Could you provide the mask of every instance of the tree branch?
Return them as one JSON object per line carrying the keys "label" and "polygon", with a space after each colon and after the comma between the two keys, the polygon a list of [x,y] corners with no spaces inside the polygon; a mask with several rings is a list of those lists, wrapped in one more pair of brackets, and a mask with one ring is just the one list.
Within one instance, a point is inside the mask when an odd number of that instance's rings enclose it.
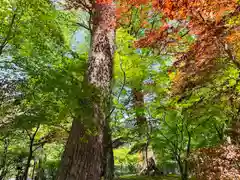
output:
{"label": "tree branch", "polygon": [[1,55],[5,46],[7,45],[8,41],[9,40],[12,33],[13,25],[15,21],[16,15],[17,14],[13,14],[11,21],[10,25],[9,23],[9,28],[6,36],[0,46],[0,55]]}
{"label": "tree branch", "polygon": [[[123,83],[119,92],[118,96],[117,97],[118,102],[119,101],[121,94],[125,86],[126,82],[126,73],[123,69],[122,66],[122,62],[120,62],[120,67],[123,74]],[[116,108],[116,107],[115,105],[107,116],[106,119],[108,119],[114,111]]]}
{"label": "tree branch", "polygon": [[79,22],[76,23],[76,24],[81,27],[87,30],[92,34],[92,31],[90,27],[83,23]]}

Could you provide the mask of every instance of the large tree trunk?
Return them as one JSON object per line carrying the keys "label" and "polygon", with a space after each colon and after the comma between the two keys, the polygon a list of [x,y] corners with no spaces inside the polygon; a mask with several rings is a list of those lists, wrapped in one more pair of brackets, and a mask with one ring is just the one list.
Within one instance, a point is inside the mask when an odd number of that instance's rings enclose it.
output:
{"label": "large tree trunk", "polygon": [[[108,104],[110,92],[112,78],[113,62],[113,58],[115,46],[115,6],[113,2],[106,2],[97,0],[93,7],[93,30],[91,46],[91,51],[89,57],[89,61],[87,77],[87,87],[89,87],[88,91],[93,90],[91,101],[91,106],[92,116],[84,115],[80,115],[79,119],[74,119],[68,141],[66,145],[58,175],[57,180],[100,180],[104,170],[106,160],[104,160],[106,147],[104,146],[109,143],[105,141],[109,139],[106,136],[108,128],[107,119],[109,111],[109,107]],[[94,135],[91,133],[87,133],[89,130],[93,132],[94,130]]]}
{"label": "large tree trunk", "polygon": [[113,180],[114,176],[114,162],[113,149],[112,145],[111,132],[108,125],[107,126],[105,129],[105,141],[104,145],[105,143],[105,148],[104,153],[105,151],[104,158],[104,169],[103,169],[104,180]]}

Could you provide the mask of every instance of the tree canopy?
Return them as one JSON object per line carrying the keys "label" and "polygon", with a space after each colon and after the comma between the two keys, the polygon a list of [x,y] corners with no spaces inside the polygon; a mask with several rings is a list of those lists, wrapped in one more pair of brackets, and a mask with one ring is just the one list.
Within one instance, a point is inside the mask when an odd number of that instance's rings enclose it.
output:
{"label": "tree canopy", "polygon": [[112,180],[130,174],[171,178],[170,173],[183,180],[192,178],[209,180],[214,179],[224,180],[240,178],[239,157],[240,104],[239,100],[240,84],[240,53],[239,49],[240,29],[240,2],[236,0],[161,0],[72,0],[60,1],[38,0],[0,0],[0,112],[0,179],[5,180],[13,178],[20,180],[45,180],[84,179],[100,180],[103,175],[105,180]]}

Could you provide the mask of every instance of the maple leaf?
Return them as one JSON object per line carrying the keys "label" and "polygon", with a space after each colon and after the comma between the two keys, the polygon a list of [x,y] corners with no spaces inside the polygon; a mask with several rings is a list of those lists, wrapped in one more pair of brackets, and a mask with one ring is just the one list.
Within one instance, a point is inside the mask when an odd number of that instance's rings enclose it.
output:
{"label": "maple leaf", "polygon": [[[236,0],[177,0],[163,0],[159,2],[157,11],[163,12],[163,19],[162,17],[163,24],[166,18],[177,20],[181,25],[170,32],[166,32],[173,27],[161,26],[163,27],[146,34],[146,36],[142,38],[134,44],[138,47],[158,47],[162,44],[172,46],[172,42],[170,36],[177,31],[179,27],[184,26],[189,29],[189,34],[196,35],[197,39],[194,45],[190,46],[188,52],[183,54],[177,61],[175,64],[180,73],[176,76],[176,80],[174,80],[176,91],[183,92],[187,88],[193,88],[197,84],[202,83],[205,77],[216,69],[215,63],[215,59],[227,55],[222,44],[228,39],[229,40],[237,39],[238,34],[233,34],[229,36],[231,30],[225,26],[228,19],[239,14],[240,10],[239,6]],[[177,65],[181,63],[181,67]],[[176,38],[180,40],[182,38]]]}

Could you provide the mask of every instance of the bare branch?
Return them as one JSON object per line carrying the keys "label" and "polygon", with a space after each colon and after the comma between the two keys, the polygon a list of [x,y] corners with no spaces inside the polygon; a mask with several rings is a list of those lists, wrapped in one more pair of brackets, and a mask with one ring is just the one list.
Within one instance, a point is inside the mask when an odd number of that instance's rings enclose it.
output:
{"label": "bare branch", "polygon": [[77,24],[77,25],[87,30],[92,34],[92,31],[90,27],[83,23],[79,22],[75,24]]}

